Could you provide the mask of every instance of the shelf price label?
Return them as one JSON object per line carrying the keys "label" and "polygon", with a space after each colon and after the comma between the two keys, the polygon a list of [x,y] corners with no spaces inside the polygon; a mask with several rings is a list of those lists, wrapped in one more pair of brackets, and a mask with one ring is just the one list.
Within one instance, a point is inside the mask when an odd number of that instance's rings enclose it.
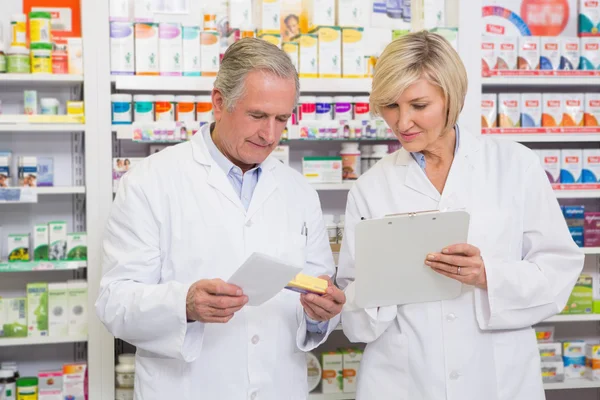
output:
{"label": "shelf price label", "polygon": [[32,188],[0,188],[0,203],[37,203],[38,199],[37,192]]}

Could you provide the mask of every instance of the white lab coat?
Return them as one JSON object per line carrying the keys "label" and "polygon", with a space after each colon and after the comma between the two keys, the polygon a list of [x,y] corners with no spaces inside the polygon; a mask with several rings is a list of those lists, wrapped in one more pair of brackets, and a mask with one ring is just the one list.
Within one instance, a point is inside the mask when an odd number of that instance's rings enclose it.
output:
{"label": "white lab coat", "polygon": [[[442,195],[438,193],[423,171],[406,150],[402,149],[386,157],[359,179],[350,192],[346,212],[345,236],[341,251],[337,281],[346,289],[347,302],[342,315],[343,331],[351,341],[367,343],[358,375],[358,400],[455,400],[470,399],[505,400],[544,400],[539,357],[533,325],[561,311],[583,267],[584,255],[572,240],[555,196],[537,157],[532,151],[516,143],[477,137],[461,129],[459,148],[454,160]],[[480,248],[487,272],[488,291],[465,285],[459,299],[364,310],[354,304],[354,270],[355,226],[361,217],[376,218],[395,213],[465,208],[471,215],[468,242]]]}
{"label": "white lab coat", "polygon": [[[300,174],[270,156],[262,165],[263,169],[247,213],[221,168],[210,157],[202,135],[198,133],[190,142],[167,149],[146,159],[123,177],[109,218],[104,244],[103,277],[96,307],[97,314],[113,335],[137,346],[136,361],[135,395],[138,400],[165,399],[257,399],[255,400],[307,399],[307,372],[305,352],[321,344],[339,322],[339,316],[330,321],[328,334],[308,333],[299,294],[286,290],[259,307],[246,306],[226,324],[186,323],[186,295],[191,284],[199,280],[218,278],[227,280],[251,253],[260,252],[302,263],[306,259],[304,272],[314,276],[334,274],[334,264],[317,194]],[[300,233],[305,221],[308,228],[308,240]]]}

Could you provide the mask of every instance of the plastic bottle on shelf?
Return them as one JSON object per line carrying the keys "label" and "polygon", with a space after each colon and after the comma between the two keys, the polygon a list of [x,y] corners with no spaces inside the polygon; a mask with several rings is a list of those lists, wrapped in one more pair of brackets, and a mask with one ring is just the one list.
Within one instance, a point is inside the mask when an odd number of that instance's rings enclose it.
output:
{"label": "plastic bottle on shelf", "polygon": [[155,95],[134,95],[133,99],[134,101],[134,122],[154,122],[155,118],[154,113],[154,109]]}
{"label": "plastic bottle on shelf", "polygon": [[371,156],[373,149],[373,145],[362,145],[361,148],[361,172],[364,174],[370,167],[370,162]]}
{"label": "plastic bottle on shelf", "polygon": [[334,119],[341,121],[348,121],[352,120],[352,104],[353,98],[350,96],[336,96],[333,100],[335,109],[334,110],[335,115]]}
{"label": "plastic bottle on shelf", "polygon": [[369,164],[369,168],[373,167],[373,166],[383,158],[388,155],[389,149],[388,145],[384,144],[381,144],[377,145],[373,145],[372,148],[373,151],[370,157]]}
{"label": "plastic bottle on shelf", "polygon": [[316,98],[316,120],[327,121],[333,120],[333,108],[332,104],[333,102],[333,98],[329,96],[320,96]]}
{"label": "plastic bottle on shelf", "polygon": [[358,96],[353,98],[353,115],[355,120],[363,121],[371,119],[370,114],[370,105],[369,100],[370,102],[369,96]]}
{"label": "plastic bottle on shelf", "polygon": [[7,362],[2,362],[0,365],[0,369],[4,370],[8,370],[13,372],[13,375],[17,380],[20,376],[18,369],[17,363],[13,361],[5,361]]}
{"label": "plastic bottle on shelf", "polygon": [[123,354],[118,356],[118,363],[115,368],[116,378],[115,400],[132,400],[134,396],[135,365],[135,356],[132,354]]}
{"label": "plastic bottle on shelf", "polygon": [[343,143],[342,148],[340,152],[342,159],[342,180],[356,180],[360,176],[361,170],[361,154],[358,143],[350,142],[352,143]]}
{"label": "plastic bottle on shelf", "polygon": [[16,379],[12,370],[0,370],[0,399],[5,400],[16,400]]}

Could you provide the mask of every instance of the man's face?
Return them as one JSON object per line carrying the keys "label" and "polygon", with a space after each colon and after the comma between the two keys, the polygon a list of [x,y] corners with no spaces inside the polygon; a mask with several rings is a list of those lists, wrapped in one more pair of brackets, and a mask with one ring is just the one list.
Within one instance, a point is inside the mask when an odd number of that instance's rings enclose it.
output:
{"label": "man's face", "polygon": [[232,110],[227,110],[221,93],[216,90],[213,91],[213,103],[216,126],[213,136],[216,145],[225,155],[230,160],[244,171],[250,169],[256,164],[262,163],[279,143],[283,131],[293,111],[296,97],[295,83],[293,79],[282,79],[268,72],[256,70],[249,73],[245,81],[244,92],[234,105]]}

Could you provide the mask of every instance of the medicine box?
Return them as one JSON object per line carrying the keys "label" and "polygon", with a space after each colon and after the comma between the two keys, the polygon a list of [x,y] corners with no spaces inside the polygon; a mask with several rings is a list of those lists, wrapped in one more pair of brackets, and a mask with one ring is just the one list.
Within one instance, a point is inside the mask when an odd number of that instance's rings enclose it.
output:
{"label": "medicine box", "polygon": [[540,69],[545,70],[558,70],[560,66],[561,55],[560,48],[560,38],[553,36],[549,36],[547,37],[541,37],[540,49],[541,53],[540,65]]}
{"label": "medicine box", "polygon": [[336,0],[336,11],[337,17],[335,25],[343,27],[356,27],[364,25],[363,14],[363,0]]}
{"label": "medicine box", "polygon": [[600,247],[600,212],[586,212],[584,222],[584,247]]}
{"label": "medicine box", "polygon": [[62,371],[40,371],[38,374],[38,400],[63,400],[62,394],[63,382],[63,376]]}
{"label": "medicine box", "polygon": [[27,317],[26,298],[0,298],[0,337],[27,337]]}
{"label": "medicine box", "polygon": [[583,247],[585,241],[584,240],[584,228],[579,226],[569,226],[568,228],[572,238],[576,245],[580,247]]}
{"label": "medicine box", "polygon": [[521,36],[517,38],[519,47],[518,52],[518,70],[538,70],[539,68],[540,58],[541,54],[540,49],[540,37],[536,36]]}
{"label": "medicine box", "polygon": [[591,344],[587,343],[585,349],[586,363],[585,378],[593,380],[600,380],[600,344]]}
{"label": "medicine box", "polygon": [[565,374],[565,379],[583,378],[585,374],[585,347],[586,343],[582,340],[580,341],[567,341],[563,342],[563,358]]}
{"label": "medicine box", "polygon": [[37,187],[50,187],[54,186],[54,174],[53,167],[54,165],[52,157],[37,157]]}
{"label": "medicine box", "polygon": [[482,93],[481,110],[481,123],[483,128],[492,128],[497,126],[497,95],[494,93]]}
{"label": "medicine box", "polygon": [[19,261],[30,261],[29,246],[29,234],[9,234],[7,242],[8,244],[8,262]]}
{"label": "medicine box", "polygon": [[578,37],[560,37],[561,47],[561,60],[559,70],[577,70],[579,66],[581,53],[580,48],[580,41]]}
{"label": "medicine box", "polygon": [[335,0],[302,0],[302,13],[300,17],[300,27],[302,33],[307,33],[319,26],[335,26],[336,18],[335,10],[336,12]]}
{"label": "medicine box", "polygon": [[308,181],[314,183],[342,183],[342,157],[304,157],[302,166],[303,174]]}
{"label": "medicine box", "polygon": [[560,156],[561,158],[560,150],[548,149],[542,149],[539,153],[542,165],[551,183],[560,183],[560,173],[561,167]]}
{"label": "medicine box", "polygon": [[351,348],[342,350],[343,358],[343,393],[355,393],[357,389],[357,377],[359,370],[360,363],[362,359],[363,353],[360,349]]}
{"label": "medicine box", "polygon": [[264,40],[280,48],[282,47],[282,41],[281,36],[279,32],[265,31],[258,31],[257,36],[257,38]]}
{"label": "medicine box", "polygon": [[541,359],[544,360],[562,360],[562,344],[558,342],[554,342],[550,343],[538,343],[538,347]]}
{"label": "medicine box", "polygon": [[319,78],[341,78],[342,74],[342,53],[341,55],[342,41],[341,28],[334,26],[323,26],[317,28],[311,32],[317,35],[318,43],[318,73]]}
{"label": "medicine box", "polygon": [[48,299],[49,337],[64,337],[69,335],[69,319],[68,290],[68,283],[50,283],[48,286]]}
{"label": "medicine box", "polygon": [[358,27],[356,28],[342,28],[342,78],[364,78],[365,70],[364,29]]}
{"label": "medicine box", "polygon": [[583,159],[582,161],[583,154],[582,149],[561,149],[561,167],[560,182],[564,184],[568,184],[581,183],[583,166]]}
{"label": "medicine box", "polygon": [[28,332],[28,337],[35,337],[48,336],[48,283],[28,283],[26,287],[27,299],[27,310]]}
{"label": "medicine box", "polygon": [[498,44],[498,40],[496,36],[486,35],[482,35],[482,44],[481,48],[482,54],[482,72],[483,76],[489,75],[491,71],[496,69],[498,58],[498,53],[497,48]]}
{"label": "medicine box", "polygon": [[585,206],[581,205],[566,205],[561,207],[563,212],[563,215],[566,221],[568,226],[576,226],[583,227],[584,225]]}
{"label": "medicine box", "polygon": [[600,182],[600,149],[583,149],[583,160],[582,183],[596,183]]}
{"label": "medicine box", "polygon": [[66,222],[62,221],[54,221],[48,223],[49,231],[49,260],[62,260],[66,259],[67,233],[67,226]]}
{"label": "medicine box", "polygon": [[563,119],[564,103],[562,94],[550,93],[544,93],[542,96],[542,113],[543,111],[542,120],[542,127],[557,127],[562,126]]}
{"label": "medicine box", "polygon": [[562,126],[569,127],[576,127],[583,126],[584,120],[584,95],[581,93],[570,93],[563,95],[563,121]]}
{"label": "medicine box", "polygon": [[595,127],[600,126],[600,93],[586,93],[585,96],[584,119],[584,126]]}
{"label": "medicine box", "polygon": [[73,281],[67,281],[68,289],[69,325],[68,332],[69,336],[88,335],[88,326],[87,321],[88,309],[87,300],[88,296],[87,281],[75,280]]}
{"label": "medicine box", "polygon": [[552,343],[554,338],[554,326],[550,325],[551,326],[543,326],[537,325],[533,328],[535,329],[536,336],[538,343]]}
{"label": "medicine box", "polygon": [[600,37],[585,37],[581,39],[581,59],[579,69],[582,70],[596,70],[600,69]]}
{"label": "medicine box", "polygon": [[334,352],[322,353],[322,366],[323,370],[322,377],[322,394],[343,393],[343,357],[342,352],[336,351]]}
{"label": "medicine box", "polygon": [[254,0],[254,18],[256,22],[256,25],[259,30],[274,31],[280,31],[280,21],[282,8],[281,7],[281,0]]}
{"label": "medicine box", "polygon": [[[596,266],[592,272],[593,282],[593,314],[600,314],[600,266]],[[598,220],[600,220],[600,213],[594,213],[596,218],[594,219],[595,225],[598,225]],[[599,236],[597,231],[600,230],[600,228],[595,227],[596,231],[596,237]],[[587,215],[586,218],[587,220]]]}
{"label": "medicine box", "polygon": [[542,379],[544,383],[560,382],[564,381],[565,377],[565,368],[563,360],[541,360],[541,371]]}
{"label": "medicine box", "polygon": [[593,280],[591,275],[585,274],[581,274],[578,279],[571,293],[567,303],[562,313],[563,314],[591,314],[593,309],[593,294],[592,290],[593,286]]}
{"label": "medicine box", "polygon": [[498,38],[497,47],[498,51],[497,68],[499,70],[516,70],[518,65],[518,41],[517,37],[502,36]]}
{"label": "medicine box", "polygon": [[219,69],[220,59],[219,32],[204,31],[200,33],[201,53],[200,59],[201,71],[202,76],[216,76]]}
{"label": "medicine box", "polygon": [[87,235],[84,231],[79,233],[67,233],[67,260],[87,260]]}
{"label": "medicine box", "polygon": [[600,36],[600,1],[583,0],[579,0],[579,36]]}
{"label": "medicine box", "polygon": [[521,127],[542,127],[542,93],[523,93],[521,96]]}
{"label": "medicine box", "polygon": [[500,93],[498,96],[498,115],[499,127],[504,128],[511,128],[520,127],[521,117],[521,95],[517,93]]}
{"label": "medicine box", "polygon": [[290,42],[283,42],[282,45],[282,50],[287,54],[295,68],[298,72],[299,66],[299,45],[297,42],[293,41],[288,41]]}
{"label": "medicine box", "polygon": [[253,22],[252,0],[229,0],[229,24],[232,29],[246,29],[254,25]]}
{"label": "medicine box", "polygon": [[49,252],[49,228],[47,224],[38,224],[34,226],[33,241],[33,259],[37,261],[48,260]]}
{"label": "medicine box", "polygon": [[64,399],[75,400],[86,400],[86,376],[87,364],[65,364],[63,367],[63,380],[62,393]]}
{"label": "medicine box", "polygon": [[318,52],[318,36],[315,34],[303,34],[295,37],[293,40],[299,43],[299,66],[298,73],[300,78],[317,78],[319,73]]}

